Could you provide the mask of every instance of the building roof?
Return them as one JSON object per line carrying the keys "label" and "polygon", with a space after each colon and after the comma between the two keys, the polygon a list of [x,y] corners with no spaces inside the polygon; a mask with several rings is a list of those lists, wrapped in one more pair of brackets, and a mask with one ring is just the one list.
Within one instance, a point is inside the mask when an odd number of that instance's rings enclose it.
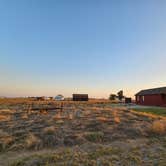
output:
{"label": "building roof", "polygon": [[60,94],[55,97],[64,97],[64,96]]}
{"label": "building roof", "polygon": [[88,97],[88,94],[73,94],[73,96],[79,96],[84,97]]}
{"label": "building roof", "polygon": [[148,95],[161,94],[166,94],[166,87],[159,87],[161,88],[156,88],[150,89],[142,90],[136,94],[136,96],[139,95]]}
{"label": "building roof", "polygon": [[88,98],[88,94],[73,94],[73,97],[83,97]]}

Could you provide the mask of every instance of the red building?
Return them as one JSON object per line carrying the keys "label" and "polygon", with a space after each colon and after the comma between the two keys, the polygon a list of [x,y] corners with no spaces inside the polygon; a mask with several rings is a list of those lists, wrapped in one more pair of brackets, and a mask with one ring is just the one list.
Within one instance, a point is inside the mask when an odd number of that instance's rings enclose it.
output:
{"label": "red building", "polygon": [[136,104],[142,105],[157,106],[166,106],[166,87],[162,87],[160,88],[156,88],[152,89],[142,90],[135,95],[136,97]]}

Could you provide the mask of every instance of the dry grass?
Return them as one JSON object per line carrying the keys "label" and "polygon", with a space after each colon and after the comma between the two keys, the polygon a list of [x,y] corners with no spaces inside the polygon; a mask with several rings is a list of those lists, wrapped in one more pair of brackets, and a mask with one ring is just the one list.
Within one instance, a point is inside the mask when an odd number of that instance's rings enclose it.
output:
{"label": "dry grass", "polygon": [[0,121],[9,121],[10,120],[10,116],[8,115],[0,115]]}
{"label": "dry grass", "polygon": [[1,109],[0,112],[2,114],[11,114],[15,113],[15,110],[5,109]]}
{"label": "dry grass", "polygon": [[152,127],[151,129],[153,133],[157,134],[162,135],[166,134],[166,121],[164,120],[157,120],[153,122]]}
{"label": "dry grass", "polygon": [[[18,159],[11,163],[10,166],[40,166],[38,165],[45,166],[50,166],[55,165],[59,166],[63,165],[76,166],[82,165],[89,166],[94,166],[98,165],[105,166],[110,166],[124,165],[128,166],[132,165],[136,166],[147,165],[154,165],[154,163],[157,163],[157,165],[164,166],[166,161],[165,157],[163,152],[159,154],[158,153],[152,154],[154,153],[146,153],[149,151],[145,148],[143,152],[141,150],[141,146],[136,147],[134,148],[130,148],[130,150],[121,148],[122,147],[108,146],[100,146],[86,145],[91,147],[91,149],[87,151],[83,149],[73,148],[67,148],[62,150],[51,152],[43,152],[34,154],[30,154],[24,157]],[[158,158],[157,162],[156,158]],[[127,144],[126,141],[125,144]],[[143,159],[146,158],[146,160]],[[147,160],[149,159],[150,161]]]}
{"label": "dry grass", "polygon": [[101,122],[108,122],[110,120],[104,117],[97,117],[97,120]]}
{"label": "dry grass", "polygon": [[71,114],[69,114],[68,117],[69,120],[72,120],[73,119],[73,115]]}
{"label": "dry grass", "polygon": [[0,151],[2,151],[9,147],[14,141],[14,138],[11,136],[6,132],[0,129]]}
{"label": "dry grass", "polygon": [[60,113],[59,113],[55,115],[54,118],[56,120],[62,119],[62,117]]}
{"label": "dry grass", "polygon": [[[6,111],[0,113],[3,120],[8,116],[11,118],[4,120],[0,121],[0,145],[2,148],[0,158],[0,165],[6,166],[11,159],[16,159],[15,166],[30,165],[28,166],[47,165],[111,165],[139,165],[148,165],[152,165],[157,162],[161,164],[161,160],[164,164],[166,151],[165,139],[166,135],[165,130],[165,123],[164,119],[157,117],[149,116],[149,114],[141,114],[130,111],[126,111],[126,108],[115,108],[109,104],[111,102],[103,101],[73,102],[63,102],[64,106],[64,110],[50,110],[47,108],[53,108],[58,106],[62,102],[46,101],[40,101],[42,102],[21,100],[17,104],[16,100],[11,102],[7,101],[2,104],[1,107],[6,107]],[[55,154],[45,153],[44,155],[34,156],[30,154],[41,153],[46,150],[55,151],[57,152]],[[27,159],[19,160],[19,154],[25,153],[29,154]],[[69,152],[65,151],[70,148]],[[44,113],[46,109],[48,113]]]}
{"label": "dry grass", "polygon": [[102,132],[88,132],[90,133],[86,133],[85,136],[86,139],[91,142],[103,142],[104,138],[104,133]]}
{"label": "dry grass", "polygon": [[26,139],[25,142],[26,148],[31,149],[37,149],[39,145],[41,142],[41,140],[32,133],[30,133]]}
{"label": "dry grass", "polygon": [[54,134],[56,131],[54,126],[52,126],[44,128],[44,134]]}
{"label": "dry grass", "polygon": [[114,118],[115,123],[120,123],[120,119],[118,115],[117,111],[115,111],[113,112]]}
{"label": "dry grass", "polygon": [[120,123],[120,118],[116,116],[115,118],[114,116],[114,119],[115,123]]}
{"label": "dry grass", "polygon": [[28,114],[23,114],[22,117],[22,119],[28,119]]}

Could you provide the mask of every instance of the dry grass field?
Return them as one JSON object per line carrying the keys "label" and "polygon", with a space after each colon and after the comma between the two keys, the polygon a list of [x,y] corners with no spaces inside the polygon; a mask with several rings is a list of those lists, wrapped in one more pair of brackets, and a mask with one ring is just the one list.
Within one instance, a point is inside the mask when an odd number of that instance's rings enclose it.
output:
{"label": "dry grass field", "polygon": [[24,99],[0,99],[0,165],[5,166],[97,166],[151,166],[155,165],[162,166],[166,166],[166,118],[161,116],[148,114],[149,113],[136,112],[125,107],[113,107],[110,101],[106,101],[95,100],[87,102],[71,102],[67,101],[63,102],[63,109],[55,109],[57,108],[61,108],[61,102],[49,101],[36,101]]}

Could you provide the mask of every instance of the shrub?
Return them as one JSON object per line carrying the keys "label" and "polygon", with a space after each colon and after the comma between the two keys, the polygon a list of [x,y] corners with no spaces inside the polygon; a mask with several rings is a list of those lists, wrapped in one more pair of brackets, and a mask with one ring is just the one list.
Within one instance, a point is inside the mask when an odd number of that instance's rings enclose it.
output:
{"label": "shrub", "polygon": [[110,94],[109,99],[110,100],[116,100],[116,95],[114,94]]}

